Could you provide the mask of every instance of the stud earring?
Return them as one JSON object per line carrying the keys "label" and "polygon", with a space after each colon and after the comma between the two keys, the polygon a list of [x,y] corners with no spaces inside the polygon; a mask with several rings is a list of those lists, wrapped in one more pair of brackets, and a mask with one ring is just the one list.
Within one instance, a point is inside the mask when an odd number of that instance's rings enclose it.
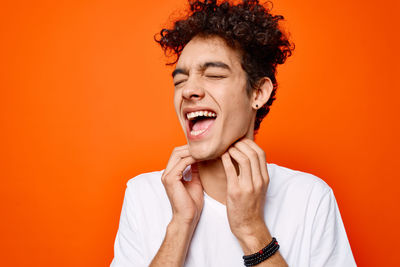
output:
{"label": "stud earring", "polygon": [[256,108],[258,108],[258,104],[256,104]]}

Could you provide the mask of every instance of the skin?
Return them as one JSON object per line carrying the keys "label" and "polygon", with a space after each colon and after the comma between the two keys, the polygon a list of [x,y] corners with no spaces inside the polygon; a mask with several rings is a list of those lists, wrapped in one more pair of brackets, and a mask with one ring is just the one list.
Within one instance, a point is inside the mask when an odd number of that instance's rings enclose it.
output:
{"label": "skin", "polygon": [[[197,142],[188,140],[189,148],[192,156],[199,160],[214,159],[226,151],[230,145],[243,136],[252,137],[253,133],[252,123],[255,117],[255,111],[252,107],[251,100],[246,94],[246,74],[241,67],[240,60],[240,55],[235,51],[226,46],[223,40],[219,38],[205,39],[196,37],[186,45],[176,65],[176,70],[182,70],[182,73],[175,74],[174,81],[175,86],[174,99],[175,110],[186,136],[188,135],[185,125],[185,115],[182,110],[187,107],[193,107],[198,106],[205,107],[209,107],[217,113],[217,118],[213,126],[212,134]],[[213,62],[226,65],[230,68],[214,67],[202,68],[204,64],[209,62]]]}
{"label": "skin", "polygon": [[[193,140],[187,138],[188,144],[174,149],[161,179],[165,188],[172,207],[173,217],[168,227],[164,242],[150,266],[182,266],[194,231],[200,218],[204,202],[203,191],[216,200],[226,205],[228,218],[231,230],[239,242],[245,255],[251,254],[263,248],[272,238],[264,219],[265,198],[269,182],[265,153],[254,141],[254,124],[257,108],[262,106],[268,101],[273,87],[270,79],[266,76],[260,80],[260,85],[249,97],[246,91],[246,74],[241,66],[241,52],[231,48],[219,37],[195,37],[184,48],[177,63],[174,78],[175,89],[174,96],[175,109],[186,136],[188,137],[183,109],[196,106],[209,107],[217,113],[217,117],[212,128],[204,138]],[[256,266],[288,266],[278,251],[272,257]],[[188,182],[182,179],[183,172],[188,165],[192,165],[192,180]],[[209,62],[219,63],[209,65]]]}

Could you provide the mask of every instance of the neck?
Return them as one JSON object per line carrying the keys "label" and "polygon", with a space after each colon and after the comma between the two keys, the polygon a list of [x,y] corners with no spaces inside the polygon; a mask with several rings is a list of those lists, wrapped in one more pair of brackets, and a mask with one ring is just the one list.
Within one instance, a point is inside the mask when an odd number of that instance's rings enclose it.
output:
{"label": "neck", "polygon": [[[199,174],[200,178],[203,188],[207,195],[208,195],[222,204],[226,205],[227,184],[227,180],[224,168],[220,156],[216,159],[204,161],[198,163]],[[250,139],[254,140],[254,123],[250,125],[250,126],[248,131],[245,136]],[[238,173],[238,165],[233,159],[232,161]],[[252,121],[254,122],[255,117],[255,113]]]}
{"label": "neck", "polygon": [[199,168],[199,172],[201,183],[202,181],[203,188],[207,195],[218,201],[223,204],[226,205],[227,180],[226,176],[222,162],[220,158],[217,159],[200,162],[198,166]]}

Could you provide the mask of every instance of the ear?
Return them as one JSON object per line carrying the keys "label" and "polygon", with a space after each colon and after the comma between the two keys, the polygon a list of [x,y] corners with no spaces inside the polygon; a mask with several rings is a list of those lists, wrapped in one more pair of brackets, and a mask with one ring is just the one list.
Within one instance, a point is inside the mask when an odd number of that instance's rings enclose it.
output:
{"label": "ear", "polygon": [[262,107],[269,99],[273,89],[273,85],[271,80],[267,77],[264,77],[259,80],[259,82],[257,87],[258,88],[253,90],[252,101],[252,105],[254,109],[258,109]]}

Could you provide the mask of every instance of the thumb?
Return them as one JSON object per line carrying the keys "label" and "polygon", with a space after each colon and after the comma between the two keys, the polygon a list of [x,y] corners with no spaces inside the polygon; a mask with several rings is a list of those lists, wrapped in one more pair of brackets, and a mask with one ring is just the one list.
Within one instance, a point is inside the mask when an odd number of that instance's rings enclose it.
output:
{"label": "thumb", "polygon": [[191,180],[189,181],[184,181],[185,186],[189,186],[190,187],[195,185],[199,185],[202,186],[199,173],[198,167],[197,163],[193,163],[192,165],[191,163],[191,169],[190,167],[191,173]]}

